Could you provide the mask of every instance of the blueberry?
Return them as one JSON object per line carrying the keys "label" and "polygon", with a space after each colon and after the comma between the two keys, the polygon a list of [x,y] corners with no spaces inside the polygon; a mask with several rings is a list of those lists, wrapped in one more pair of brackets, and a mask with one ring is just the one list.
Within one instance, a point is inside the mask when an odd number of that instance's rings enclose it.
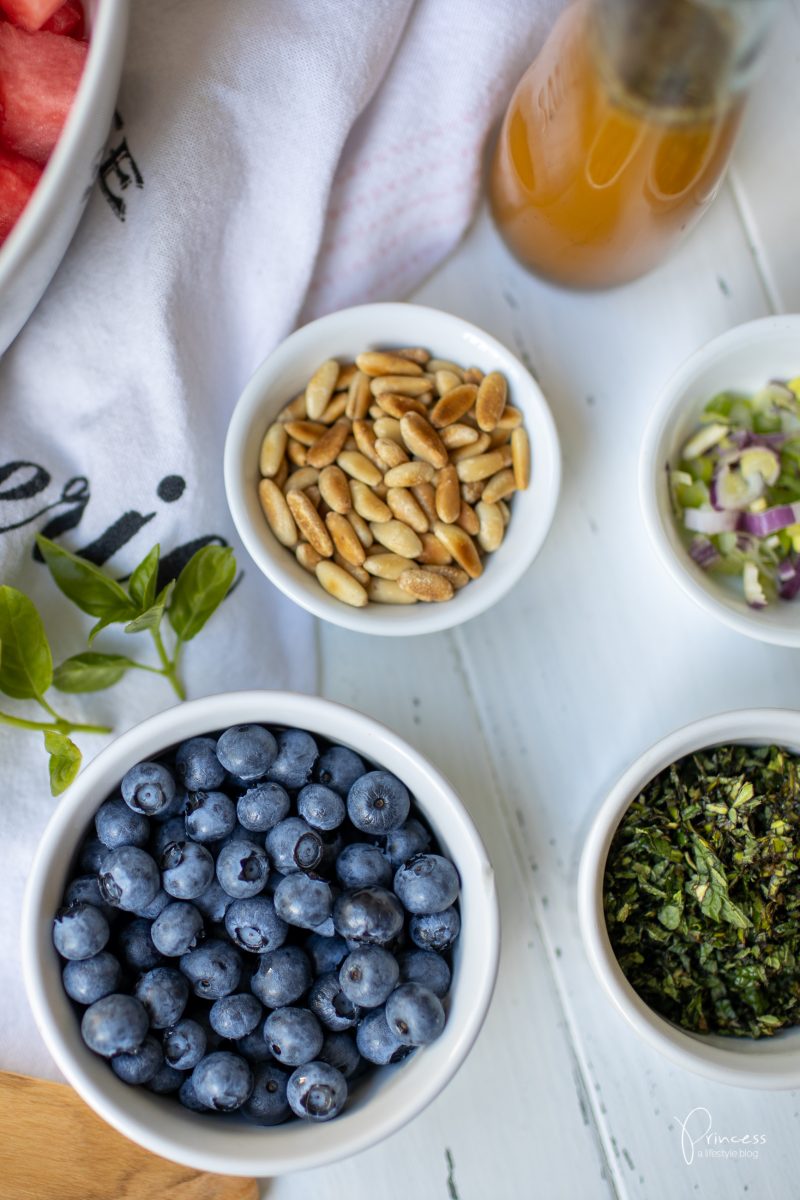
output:
{"label": "blueberry", "polygon": [[263,1062],[256,1066],[253,1073],[254,1077],[253,1090],[242,1111],[251,1119],[262,1125],[273,1126],[281,1123],[292,1114],[286,1096],[288,1075],[273,1063]]}
{"label": "blueberry", "polygon": [[220,850],[216,865],[216,872],[218,881],[224,890],[234,898],[244,898],[254,896],[263,890],[269,874],[269,862],[265,849],[251,841],[230,842]]}
{"label": "blueberry", "polygon": [[459,894],[459,877],[453,864],[447,859],[437,854],[419,854],[397,869],[394,880],[394,891],[407,911],[413,914],[430,914],[442,912],[454,903]]}
{"label": "blueberry", "polygon": [[160,860],[164,890],[177,899],[193,899],[201,894],[208,888],[214,876],[214,859],[207,848],[195,842],[182,840],[168,844],[162,853]]}
{"label": "blueberry", "polygon": [[72,960],[84,960],[95,956],[106,946],[109,936],[109,924],[100,909],[90,904],[78,901],[58,910],[53,923],[53,940],[56,950],[65,958]]}
{"label": "blueberry", "polygon": [[216,789],[225,781],[225,769],[218,759],[216,752],[217,742],[211,737],[196,737],[183,742],[177,749],[175,759],[175,768],[178,776],[189,791]]}
{"label": "blueberry", "polygon": [[103,900],[99,886],[99,882],[96,874],[77,876],[67,886],[64,897],[64,905],[68,906],[75,902],[84,902],[92,905],[101,911],[110,925],[119,917],[119,912]]}
{"label": "blueberry", "polygon": [[290,1107],[296,1116],[314,1121],[326,1121],[335,1117],[342,1111],[347,1099],[347,1083],[341,1072],[321,1060],[307,1063],[292,1074],[287,1085],[287,1097]]}
{"label": "blueberry", "polygon": [[163,962],[163,957],[156,949],[150,936],[151,921],[141,918],[137,918],[129,923],[119,933],[117,941],[119,952],[126,965],[130,968],[137,971],[146,970],[159,965]]}
{"label": "blueberry", "polygon": [[100,865],[108,850],[97,837],[88,837],[83,843],[80,850],[78,863],[79,869],[87,873],[96,874],[100,870]]}
{"label": "blueberry", "polygon": [[151,1036],[147,1036],[139,1047],[132,1052],[116,1055],[111,1060],[111,1067],[115,1074],[124,1082],[130,1085],[141,1085],[150,1081],[163,1065],[163,1055],[161,1047],[156,1039]]}
{"label": "blueberry", "polygon": [[366,768],[361,758],[353,751],[341,745],[332,745],[322,753],[316,764],[313,777],[345,798],[356,779],[365,773]]}
{"label": "blueberry", "polygon": [[273,901],[264,895],[254,897],[231,900],[225,913],[225,927],[229,937],[241,949],[259,954],[276,949],[284,943],[288,930],[287,923],[276,914]]}
{"label": "blueberry", "polygon": [[265,843],[270,860],[277,871],[286,874],[300,870],[307,871],[314,870],[321,862],[323,855],[323,843],[318,833],[312,830],[305,821],[298,817],[290,817],[280,822],[267,833]]}
{"label": "blueberry", "polygon": [[285,946],[279,949],[262,955],[256,972],[251,981],[251,990],[267,1008],[277,1008],[292,1004],[306,992],[312,983],[312,972],[308,957],[299,946]]}
{"label": "blueberry", "polygon": [[218,840],[215,845],[215,854],[218,855],[220,849],[226,845],[235,842],[249,841],[258,844],[262,844],[261,839],[255,836],[252,831],[248,830],[237,821],[236,821],[233,828],[225,837]]}
{"label": "blueberry", "polygon": [[84,1041],[90,1049],[104,1057],[110,1057],[122,1053],[133,1053],[142,1043],[147,1033],[149,1024],[147,1012],[139,1000],[131,996],[118,993],[113,993],[100,998],[84,1011],[81,1023],[81,1033]]}
{"label": "blueberry", "polygon": [[275,892],[274,898],[275,912],[287,923],[300,928],[313,929],[321,925],[331,914],[333,900],[330,886],[325,880],[307,875],[299,871],[283,877]]}
{"label": "blueberry", "polygon": [[309,936],[304,944],[306,951],[310,957],[317,976],[337,970],[348,952],[345,940],[335,935],[331,937],[324,936],[318,933],[314,933]]}
{"label": "blueberry", "polygon": [[156,919],[172,901],[172,898],[163,888],[158,891],[153,899],[146,906],[132,910],[135,916],[145,918],[151,921]]}
{"label": "blueberry", "polygon": [[385,1016],[388,1026],[401,1043],[413,1046],[426,1045],[438,1038],[444,1028],[445,1015],[441,1000],[431,991],[418,983],[405,983],[397,987],[386,1002]]}
{"label": "blueberry", "polygon": [[239,1056],[227,1051],[218,1051],[206,1056],[195,1068],[191,1077],[192,1085],[198,1101],[210,1109],[223,1112],[233,1111],[241,1107],[247,1100],[252,1092],[254,1080],[253,1073],[248,1063]]}
{"label": "blueberry", "polygon": [[[177,785],[175,790],[175,794],[170,802],[157,813],[149,815],[151,820],[156,826],[184,813],[188,795],[186,788],[181,785]],[[151,824],[151,837],[153,827]]]}
{"label": "blueberry", "polygon": [[392,893],[377,885],[344,891],[336,900],[333,909],[333,918],[336,931],[342,937],[359,943],[385,944],[397,937],[403,927],[404,921],[403,911],[399,901]]}
{"label": "blueberry", "polygon": [[335,870],[339,882],[346,888],[356,888],[369,885],[390,886],[392,878],[392,872],[388,861],[379,847],[365,843],[356,842],[346,846],[336,860]]}
{"label": "blueberry", "polygon": [[289,729],[279,733],[277,741],[278,753],[268,772],[269,779],[289,789],[300,789],[310,779],[313,767],[318,755],[318,748],[312,736],[306,731],[295,729]]}
{"label": "blueberry", "polygon": [[212,1006],[208,1017],[213,1028],[222,1038],[233,1040],[245,1037],[256,1029],[263,1014],[262,1006],[253,993],[238,993],[219,998]]}
{"label": "blueberry", "polygon": [[268,1062],[274,1064],[271,1053],[263,1038],[262,1030],[258,1029],[244,1037],[236,1040],[236,1050],[252,1064],[256,1064]]}
{"label": "blueberry", "polygon": [[337,974],[333,972],[317,977],[309,991],[307,1003],[310,1010],[327,1029],[334,1031],[342,1031],[355,1026],[361,1015],[359,1009],[343,992]]}
{"label": "blueberry", "polygon": [[460,919],[458,911],[454,906],[439,913],[429,914],[413,915],[409,921],[408,932],[414,944],[423,949],[429,949],[441,952],[449,948],[457,938],[460,931]]}
{"label": "blueberry", "polygon": [[343,992],[352,1003],[361,1007],[372,1008],[383,1005],[399,981],[399,966],[394,956],[380,946],[367,945],[350,953],[340,967],[338,978]]}
{"label": "blueberry", "polygon": [[203,937],[203,917],[194,905],[185,901],[173,901],[167,905],[153,923],[150,933],[153,943],[161,954],[170,957],[178,957],[193,949]]}
{"label": "blueberry", "polygon": [[135,985],[134,994],[147,1011],[153,1029],[166,1029],[174,1025],[181,1017],[188,1001],[189,987],[187,980],[179,971],[168,967],[156,967],[141,975]]}
{"label": "blueberry", "polygon": [[226,941],[214,940],[207,941],[197,949],[190,951],[180,958],[180,969],[189,981],[196,995],[202,998],[214,1000],[234,992],[241,978],[242,962],[240,952]]}
{"label": "blueberry", "polygon": [[157,1094],[170,1094],[178,1091],[186,1079],[185,1073],[176,1070],[168,1064],[164,1063],[154,1076],[145,1085],[149,1090]]}
{"label": "blueberry", "polygon": [[143,849],[132,846],[123,846],[106,852],[98,872],[100,890],[104,900],[113,906],[129,911],[145,907],[154,899],[160,888],[160,880],[158,868],[153,858]]}
{"label": "blueberry", "polygon": [[420,984],[427,988],[440,998],[446,995],[450,987],[451,975],[449,965],[441,955],[433,951],[416,949],[406,952],[399,957],[400,977],[401,982],[411,982]]}
{"label": "blueberry", "polygon": [[347,811],[353,825],[360,831],[371,834],[382,835],[401,826],[407,819],[410,808],[410,797],[405,785],[391,773],[379,770],[365,773],[350,787],[347,799]]}
{"label": "blueberry", "polygon": [[343,799],[338,793],[320,783],[311,783],[303,787],[298,794],[296,802],[298,814],[314,829],[324,831],[334,830],[342,824],[346,816],[346,807]]}
{"label": "blueberry", "polygon": [[415,855],[424,851],[429,847],[431,840],[429,833],[421,823],[414,818],[410,818],[403,825],[387,834],[384,845],[384,852],[391,868],[395,870]]}
{"label": "blueberry", "polygon": [[322,1049],[319,1054],[319,1059],[331,1065],[341,1072],[346,1079],[351,1078],[358,1069],[361,1063],[361,1058],[353,1035],[346,1032],[330,1032],[325,1038]]}
{"label": "blueberry", "polygon": [[214,923],[221,923],[224,919],[227,909],[233,901],[220,885],[215,877],[203,893],[199,896],[193,898],[192,902],[208,920]]}
{"label": "blueberry", "polygon": [[131,768],[123,777],[121,784],[122,795],[125,802],[134,812],[150,816],[156,816],[169,806],[174,799],[176,791],[175,780],[167,768],[158,763],[142,762]]}
{"label": "blueberry", "polygon": [[283,1007],[269,1013],[264,1023],[264,1038],[275,1058],[279,1061],[291,1066],[298,1066],[315,1058],[321,1049],[324,1038],[319,1022],[312,1012],[307,1009],[294,1007]]}
{"label": "blueberry", "polygon": [[236,810],[233,802],[225,793],[218,791],[197,791],[189,796],[186,806],[186,832],[191,839],[203,843],[216,841],[226,837],[233,831],[236,825]]}
{"label": "blueberry", "polygon": [[198,1022],[189,1018],[183,1018],[165,1032],[163,1038],[163,1050],[165,1062],[176,1070],[192,1070],[206,1054],[207,1039],[205,1031]]}
{"label": "blueberry", "polygon": [[151,832],[151,854],[159,861],[163,852],[170,843],[186,841],[186,834],[185,817],[181,815],[171,817],[162,823],[154,826]]}
{"label": "blueberry", "polygon": [[285,789],[276,783],[265,781],[252,786],[240,796],[237,802],[237,814],[239,822],[247,830],[255,832],[266,832],[288,816],[291,806],[290,798]]}
{"label": "blueberry", "polygon": [[332,916],[330,916],[318,926],[313,927],[313,932],[321,937],[332,938],[336,936],[336,934]]}
{"label": "blueberry", "polygon": [[369,1062],[382,1066],[397,1062],[406,1056],[411,1050],[408,1046],[400,1042],[388,1025],[383,1008],[370,1010],[359,1024],[356,1035],[356,1043],[361,1056]]}
{"label": "blueberry", "polygon": [[221,735],[217,743],[216,751],[219,761],[225,769],[242,781],[254,781],[265,776],[275,760],[278,753],[278,747],[274,737],[267,729],[258,725],[239,725],[228,729]]}
{"label": "blueberry", "polygon": [[178,1092],[178,1099],[183,1106],[192,1111],[199,1112],[208,1112],[206,1105],[200,1101],[196,1094],[191,1076],[183,1079]]}
{"label": "blueberry", "polygon": [[147,817],[132,811],[121,798],[115,797],[105,801],[98,810],[95,816],[95,828],[99,839],[107,848],[112,849],[126,845],[144,847],[149,839],[150,827]]}
{"label": "blueberry", "polygon": [[122,975],[119,963],[115,957],[105,950],[92,957],[84,960],[67,962],[62,973],[63,986],[70,998],[77,1002],[87,1006],[112,993],[119,987]]}

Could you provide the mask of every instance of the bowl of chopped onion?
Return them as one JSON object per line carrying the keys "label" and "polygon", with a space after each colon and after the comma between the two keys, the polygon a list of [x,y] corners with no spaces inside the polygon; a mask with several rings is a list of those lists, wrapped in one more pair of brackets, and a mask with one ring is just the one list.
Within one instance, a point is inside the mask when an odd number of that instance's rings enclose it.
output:
{"label": "bowl of chopped onion", "polygon": [[672,577],[701,607],[742,634],[775,644],[800,647],[800,314],[764,318],[734,328],[702,347],[681,366],[662,392],[645,434],[640,463],[640,496],[645,524],[660,559]]}

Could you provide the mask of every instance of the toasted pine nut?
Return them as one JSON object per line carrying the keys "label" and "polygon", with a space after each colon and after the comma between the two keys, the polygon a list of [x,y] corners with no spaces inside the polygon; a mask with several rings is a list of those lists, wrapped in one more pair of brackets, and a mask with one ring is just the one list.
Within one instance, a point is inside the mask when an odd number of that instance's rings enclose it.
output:
{"label": "toasted pine nut", "polygon": [[485,433],[494,430],[505,408],[507,397],[507,383],[505,378],[499,371],[492,371],[481,380],[478,389],[475,405],[475,412],[478,425]]}
{"label": "toasted pine nut", "polygon": [[365,484],[357,480],[351,480],[350,485],[350,491],[353,506],[357,514],[365,520],[371,522],[384,522],[392,520],[392,513],[388,506]]}
{"label": "toasted pine nut", "polygon": [[457,449],[451,453],[451,462],[457,465],[461,462],[469,458],[475,457],[486,452],[490,446],[490,438],[488,434],[481,432],[478,435],[476,440]]}
{"label": "toasted pine nut", "polygon": [[482,500],[487,503],[493,503],[506,498],[516,490],[516,483],[512,469],[506,468],[495,475],[489,480],[484,489]]}
{"label": "toasted pine nut", "polygon": [[337,463],[347,474],[363,483],[373,486],[381,482],[383,473],[360,451],[343,451],[337,458]]}
{"label": "toasted pine nut", "polygon": [[339,363],[330,358],[320,365],[307,384],[305,393],[307,413],[311,421],[316,421],[326,408],[334,391],[340,371]]}
{"label": "toasted pine nut", "polygon": [[397,582],[400,587],[424,602],[440,602],[451,599],[454,593],[453,585],[443,576],[420,568],[411,568],[401,574]]}
{"label": "toasted pine nut", "polygon": [[320,422],[326,425],[331,425],[344,416],[347,402],[347,392],[336,392],[319,418]]}
{"label": "toasted pine nut", "polygon": [[323,499],[334,512],[345,514],[353,507],[347,477],[339,466],[331,465],[324,468],[319,476],[318,485]]}
{"label": "toasted pine nut", "polygon": [[436,391],[439,397],[443,396],[447,392],[459,386],[463,381],[460,376],[449,370],[440,370],[435,373],[435,383]]}
{"label": "toasted pine nut", "polygon": [[420,396],[431,391],[432,387],[431,381],[424,376],[413,377],[402,375],[387,375],[371,380],[370,389],[373,396],[377,397],[385,393],[394,393],[410,397]]}
{"label": "toasted pine nut", "polygon": [[497,502],[497,503],[502,515],[504,524],[507,527],[509,523],[511,514],[509,506],[504,499]]}
{"label": "toasted pine nut", "polygon": [[436,469],[440,469],[448,464],[449,459],[448,453],[436,431],[426,418],[416,413],[410,413],[402,417],[400,423],[403,441],[411,453],[429,463]]}
{"label": "toasted pine nut", "polygon": [[261,444],[259,460],[259,469],[262,476],[274,478],[284,458],[288,437],[285,425],[276,423],[271,425],[264,437]]}
{"label": "toasted pine nut", "polygon": [[478,430],[461,423],[455,423],[443,428],[440,432],[440,436],[447,449],[456,450],[464,446],[474,444],[478,439]]}
{"label": "toasted pine nut", "polygon": [[435,535],[445,546],[459,565],[464,569],[471,578],[477,578],[482,573],[483,567],[479,556],[471,537],[457,525],[448,525],[438,521],[434,526],[433,531]]}
{"label": "toasted pine nut", "polygon": [[318,485],[314,484],[303,490],[306,496],[307,495],[316,509],[319,510],[321,503],[321,494]]}
{"label": "toasted pine nut", "polygon": [[451,564],[429,564],[426,569],[437,574],[443,575],[451,584],[454,589],[458,590],[466,585],[469,581],[469,577],[465,571],[459,567]]}
{"label": "toasted pine nut", "polygon": [[424,416],[428,414],[424,404],[418,399],[414,397],[401,395],[389,392],[384,392],[377,399],[379,408],[386,414],[399,420],[408,412],[416,412]]}
{"label": "toasted pine nut", "polygon": [[337,377],[335,388],[335,392],[347,391],[358,369],[354,362],[348,362],[340,366],[339,373]]}
{"label": "toasted pine nut", "polygon": [[390,552],[384,552],[367,556],[364,563],[364,569],[371,575],[386,579],[396,580],[409,566],[409,559]]}
{"label": "toasted pine nut", "polygon": [[485,481],[480,481],[462,483],[460,488],[462,499],[467,503],[473,505],[481,498],[485,485]]}
{"label": "toasted pine nut", "polygon": [[285,424],[286,431],[289,436],[305,447],[309,447],[316,443],[326,431],[326,427],[320,422],[305,420],[307,421],[292,421]]}
{"label": "toasted pine nut", "polygon": [[333,544],[323,521],[313,504],[311,500],[305,492],[294,489],[287,493],[286,500],[297,525],[304,537],[323,558],[327,558],[333,555]]}
{"label": "toasted pine nut", "polygon": [[293,398],[279,413],[277,419],[279,423],[285,423],[294,420],[303,420],[307,418],[307,413],[305,392],[302,392]]}
{"label": "toasted pine nut", "polygon": [[504,430],[497,427],[490,433],[490,449],[495,449],[510,443],[512,430]]}
{"label": "toasted pine nut", "polygon": [[419,564],[432,565],[444,565],[452,563],[452,557],[449,551],[439,539],[433,533],[425,533],[420,536],[424,548],[417,558]]}
{"label": "toasted pine nut", "polygon": [[425,367],[431,357],[429,351],[423,348],[417,347],[399,349],[393,352],[398,356],[409,359]]}
{"label": "toasted pine nut", "polygon": [[464,381],[474,383],[479,385],[482,381],[484,377],[484,372],[479,368],[472,366],[464,370]]}
{"label": "toasted pine nut", "polygon": [[378,439],[386,439],[395,441],[399,444],[402,444],[402,438],[399,420],[385,416],[383,416],[374,422],[374,431]]}
{"label": "toasted pine nut", "polygon": [[373,422],[380,418],[384,415],[384,411],[376,402],[369,407],[367,415],[371,418]]}
{"label": "toasted pine nut", "polygon": [[369,384],[369,377],[362,372],[357,370],[352,379],[348,392],[345,414],[351,421],[363,419],[366,415],[372,400]]}
{"label": "toasted pine nut", "polygon": [[479,523],[478,542],[482,549],[488,553],[495,551],[501,545],[505,531],[505,527],[499,505],[480,501],[476,510]]}
{"label": "toasted pine nut", "polygon": [[445,393],[432,408],[430,415],[430,421],[437,428],[442,428],[460,420],[472,407],[475,403],[477,395],[477,387],[473,384],[461,384]]}
{"label": "toasted pine nut", "polygon": [[295,554],[297,560],[300,565],[311,574],[315,574],[315,569],[317,565],[322,559],[316,550],[307,542],[302,542],[296,547]]}
{"label": "toasted pine nut", "polygon": [[474,537],[478,534],[480,526],[478,518],[475,512],[471,506],[462,500],[460,507],[460,511],[456,523],[469,534]]}
{"label": "toasted pine nut", "polygon": [[340,601],[355,607],[364,607],[368,602],[368,594],[363,586],[338,564],[324,560],[317,564],[315,573],[319,582],[326,591]]}
{"label": "toasted pine nut", "polygon": [[474,456],[458,463],[456,469],[460,480],[464,482],[473,482],[489,478],[502,468],[511,465],[511,447],[501,447],[496,450],[478,456]]}
{"label": "toasted pine nut", "polygon": [[343,516],[335,512],[329,512],[325,518],[325,522],[336,550],[349,563],[358,567],[363,563],[365,556],[365,550],[349,521]]}
{"label": "toasted pine nut", "polygon": [[259,499],[268,525],[280,543],[288,548],[294,548],[298,540],[297,528],[291,512],[287,505],[284,495],[273,481],[265,478],[260,481],[258,488]]}
{"label": "toasted pine nut", "polygon": [[398,443],[391,439],[377,439],[375,446],[376,452],[381,462],[386,469],[390,469],[408,461],[408,456],[404,449]]}
{"label": "toasted pine nut", "polygon": [[417,597],[399,587],[396,581],[378,577],[373,577],[370,581],[368,588],[368,594],[370,601],[377,603],[394,604],[412,604],[417,602]]}
{"label": "toasted pine nut", "polygon": [[434,475],[434,470],[429,462],[412,461],[400,464],[385,471],[384,482],[387,487],[412,487],[425,483],[430,483]]}
{"label": "toasted pine nut", "polygon": [[298,442],[290,438],[287,444],[286,456],[292,465],[298,467],[303,467],[306,463],[306,447],[302,445]]}
{"label": "toasted pine nut", "polygon": [[358,368],[369,376],[401,375],[416,376],[422,374],[422,365],[406,357],[389,352],[373,351],[368,351],[357,356],[355,361]]}
{"label": "toasted pine nut", "polygon": [[416,558],[422,551],[422,544],[417,534],[403,522],[395,519],[382,523],[371,523],[370,527],[375,540],[392,552],[410,559]]}
{"label": "toasted pine nut", "polygon": [[277,472],[274,477],[274,481],[278,487],[282,489],[289,475],[289,464],[288,460],[285,456],[282,460]]}
{"label": "toasted pine nut", "polygon": [[457,364],[449,360],[444,360],[433,357],[431,357],[426,365],[427,372],[435,373],[442,370],[446,370],[453,373],[458,377],[459,381],[463,381],[463,369]]}
{"label": "toasted pine nut", "polygon": [[358,420],[353,423],[352,431],[359,451],[375,466],[382,472],[383,466],[375,448],[376,438],[373,425],[365,420]]}
{"label": "toasted pine nut", "polygon": [[429,527],[428,519],[410,491],[405,488],[389,488],[386,501],[395,517],[406,524],[417,533],[427,532]]}
{"label": "toasted pine nut", "polygon": [[369,525],[356,511],[352,510],[346,514],[347,518],[357,535],[363,547],[367,550],[373,546],[374,539]]}
{"label": "toasted pine nut", "polygon": [[524,428],[519,427],[513,430],[511,440],[512,463],[515,483],[518,490],[525,490],[528,486],[530,478],[530,445],[527,433]]}
{"label": "toasted pine nut", "polygon": [[350,430],[349,423],[345,420],[340,420],[328,428],[315,444],[311,446],[307,452],[306,458],[307,464],[318,469],[331,465],[342,450]]}
{"label": "toasted pine nut", "polygon": [[436,485],[436,510],[438,518],[442,521],[449,524],[454,522],[458,519],[462,502],[460,493],[459,482],[455,467],[449,465],[443,468],[439,473]]}
{"label": "toasted pine nut", "polygon": [[334,551],[333,562],[345,570],[364,587],[366,588],[369,582],[370,576],[361,566],[348,562],[338,551]]}
{"label": "toasted pine nut", "polygon": [[497,425],[497,429],[513,429],[521,425],[523,416],[520,410],[508,404],[507,404]]}
{"label": "toasted pine nut", "polygon": [[319,477],[319,473],[316,469],[309,467],[302,467],[288,476],[283,489],[285,494],[291,490],[304,490],[318,483]]}
{"label": "toasted pine nut", "polygon": [[435,502],[435,489],[432,483],[422,483],[412,487],[411,490],[420,507],[428,519],[429,523],[434,521],[437,517]]}

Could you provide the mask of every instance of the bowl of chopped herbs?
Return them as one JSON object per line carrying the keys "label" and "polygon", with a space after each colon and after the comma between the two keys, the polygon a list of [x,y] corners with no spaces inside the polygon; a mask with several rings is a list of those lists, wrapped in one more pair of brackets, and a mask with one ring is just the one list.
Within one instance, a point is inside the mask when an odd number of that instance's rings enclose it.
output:
{"label": "bowl of chopped herbs", "polygon": [[755,709],[716,715],[682,728],[650,748],[625,773],[604,801],[587,838],[580,866],[578,904],[582,939],[595,974],[612,1002],[640,1036],[679,1065],[720,1081],[747,1087],[776,1089],[800,1087],[800,711]]}

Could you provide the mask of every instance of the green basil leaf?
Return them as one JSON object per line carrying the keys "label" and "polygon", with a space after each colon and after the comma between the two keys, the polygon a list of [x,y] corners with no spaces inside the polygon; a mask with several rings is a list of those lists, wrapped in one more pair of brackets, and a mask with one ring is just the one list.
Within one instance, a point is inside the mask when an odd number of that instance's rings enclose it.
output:
{"label": "green basil leaf", "polygon": [[[133,619],[137,612],[137,607],[118,582],[112,579],[90,562],[64,549],[41,535],[37,535],[36,541],[55,582],[62,592],[83,611],[102,620],[105,624]],[[100,630],[95,629],[92,637]]]}
{"label": "green basil leaf", "polygon": [[43,695],[51,685],[53,673],[52,655],[42,621],[34,604],[26,595],[9,586],[1,586],[0,591],[0,642],[2,646],[2,658],[0,662],[0,688],[5,694],[18,699],[30,699]]}
{"label": "green basil leaf", "polygon": [[60,795],[72,783],[79,771],[82,757],[79,748],[65,735],[55,731],[45,731],[44,736],[45,749],[50,756],[49,767],[50,785],[51,793],[54,797]]}
{"label": "green basil leaf", "polygon": [[131,634],[156,628],[160,625],[168,599],[174,585],[174,581],[170,581],[159,594],[152,606],[125,626],[123,632]]}
{"label": "green basil leaf", "polygon": [[104,690],[116,684],[135,663],[125,656],[116,654],[106,654],[87,651],[68,658],[55,669],[53,680],[53,686],[63,693],[77,693]]}
{"label": "green basil leaf", "polygon": [[179,575],[168,611],[169,620],[178,637],[188,642],[197,635],[227,594],[235,578],[236,562],[232,548],[210,545],[202,548],[194,554]]}
{"label": "green basil leaf", "polygon": [[149,609],[154,603],[160,553],[160,548],[158,544],[153,547],[142,561],[134,570],[128,582],[128,590],[129,594],[142,613]]}

